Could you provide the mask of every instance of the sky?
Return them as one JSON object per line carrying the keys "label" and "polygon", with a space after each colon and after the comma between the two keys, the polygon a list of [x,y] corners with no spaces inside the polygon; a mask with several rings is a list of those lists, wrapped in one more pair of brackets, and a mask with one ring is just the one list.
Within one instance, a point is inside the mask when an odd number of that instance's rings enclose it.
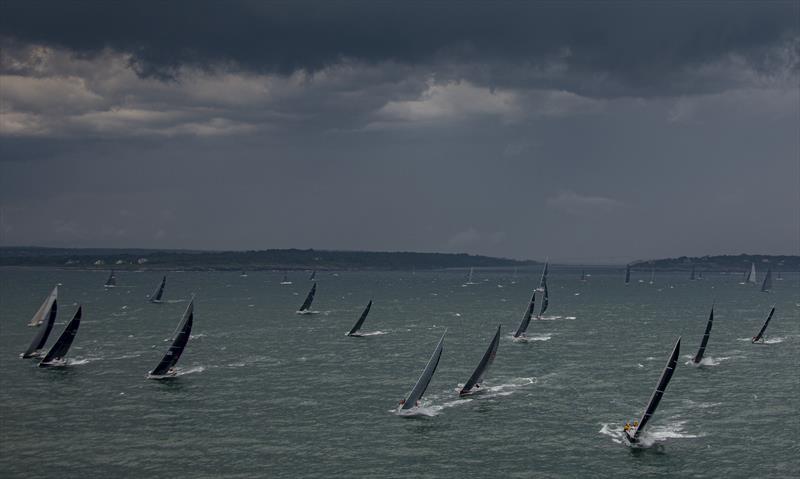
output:
{"label": "sky", "polygon": [[525,259],[601,263],[665,257],[747,253],[800,255],[800,2],[525,2],[209,1],[68,2],[4,1],[0,6],[0,245],[225,249],[304,248],[391,251],[462,252]]}

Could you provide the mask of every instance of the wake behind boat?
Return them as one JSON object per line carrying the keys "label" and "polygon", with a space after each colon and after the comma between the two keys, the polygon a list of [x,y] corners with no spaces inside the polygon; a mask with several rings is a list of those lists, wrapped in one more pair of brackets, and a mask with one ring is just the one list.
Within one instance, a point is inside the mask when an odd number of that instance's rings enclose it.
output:
{"label": "wake behind boat", "polygon": [[760,330],[757,335],[753,337],[751,341],[753,344],[758,343],[764,343],[764,334],[766,330],[768,325],[774,314],[775,310],[775,306],[773,306],[765,322]]}
{"label": "wake behind boat", "polygon": [[170,347],[156,367],[148,373],[147,378],[156,380],[173,378],[178,374],[174,368],[185,348],[190,337],[193,320],[193,310],[194,298],[192,298],[178,326]]}
{"label": "wake behind boat", "polygon": [[713,325],[714,311],[714,305],[712,305],[711,311],[709,316],[704,334],[698,351],[691,361],[696,365],[699,365],[703,358],[704,354],[710,335],[711,330]]}
{"label": "wake behind boat", "polygon": [[160,303],[162,299],[165,287],[166,281],[166,275],[164,275],[159,285],[153,293],[149,298],[149,302],[154,303]]}
{"label": "wake behind boat", "polygon": [[489,346],[475,370],[468,380],[459,392],[460,397],[480,392],[485,375],[495,358],[499,343],[501,328],[499,324],[496,333],[489,345]]}
{"label": "wake behind boat", "polygon": [[351,329],[346,335],[352,337],[364,337],[360,330],[365,320],[371,309],[372,303],[373,305],[373,300],[371,299],[355,324]]}
{"label": "wake behind boat", "polygon": [[397,408],[396,412],[401,415],[406,416],[413,416],[414,411],[421,405],[420,401],[426,390],[439,363],[443,350],[443,343],[447,330],[445,330],[441,337],[424,370],[411,391],[406,398],[401,400]]}
{"label": "wake behind boat", "polygon": [[73,317],[67,325],[62,333],[38,365],[38,367],[62,367],[68,365],[65,357],[73,342],[80,324],[82,313],[82,306],[79,306]]}
{"label": "wake behind boat", "polygon": [[318,283],[314,282],[302,305],[296,312],[296,314],[314,314],[319,313],[316,311],[311,311],[310,308],[313,302],[315,296],[317,284]]}

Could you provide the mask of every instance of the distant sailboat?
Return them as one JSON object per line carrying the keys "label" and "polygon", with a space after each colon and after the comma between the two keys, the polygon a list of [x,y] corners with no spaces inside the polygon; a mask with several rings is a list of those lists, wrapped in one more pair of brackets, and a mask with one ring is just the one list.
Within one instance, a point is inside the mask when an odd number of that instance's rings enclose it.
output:
{"label": "distant sailboat", "polygon": [[114,288],[116,285],[116,279],[114,270],[111,270],[110,274],[106,281],[104,285],[105,288]]}
{"label": "distant sailboat", "polygon": [[783,281],[782,273],[780,272],[778,272],[777,275],[776,280],[779,281]]}
{"label": "distant sailboat", "polygon": [[540,318],[543,316],[549,305],[549,294],[546,279],[543,283],[543,298],[541,308],[539,313],[538,316]]}
{"label": "distant sailboat", "polygon": [[462,286],[474,285],[478,283],[473,282],[473,276],[474,268],[471,267],[469,271],[467,280]]}
{"label": "distant sailboat", "polygon": [[501,326],[499,325],[495,334],[480,362],[468,380],[462,388],[459,393],[460,396],[468,395],[477,392],[480,388],[483,382],[485,375],[495,358],[499,343],[500,334],[501,330]]}
{"label": "distant sailboat", "polygon": [[310,311],[309,309],[314,299],[316,291],[317,284],[315,282],[306,297],[303,303],[300,308],[295,312],[298,314],[312,314],[317,312],[315,311]]}
{"label": "distant sailboat", "polygon": [[757,275],[755,265],[754,263],[751,263],[751,268],[746,280],[746,282],[754,284],[758,283],[757,282]]}
{"label": "distant sailboat", "polygon": [[240,274],[240,277],[244,278],[248,277],[248,275],[246,271],[242,270]]}
{"label": "distant sailboat", "polygon": [[290,285],[294,283],[288,279],[288,275],[284,273],[282,281],[279,283],[282,285]]}
{"label": "distant sailboat", "polygon": [[661,375],[658,383],[650,399],[643,415],[640,420],[633,425],[625,428],[625,439],[632,445],[637,443],[640,435],[654,413],[663,396],[676,367],[680,349],[680,344],[681,338],[679,337],[676,343],[665,367]]}
{"label": "distant sailboat", "polygon": [[769,268],[766,274],[762,283],[761,290],[761,292],[767,292],[772,289],[772,275],[771,268]]}
{"label": "distant sailboat", "polygon": [[398,410],[409,410],[420,406],[420,401],[426,390],[439,363],[443,350],[443,343],[447,330],[445,330],[440,339],[424,370],[411,391],[405,399],[401,400]]}
{"label": "distant sailboat", "polygon": [[763,336],[766,329],[775,312],[775,307],[773,306],[765,322],[760,330],[757,335],[752,338],[751,342],[754,343],[760,342],[764,342]]}
{"label": "distant sailboat", "polygon": [[310,281],[314,281],[316,277],[316,270],[312,270],[312,271],[308,279]]}
{"label": "distant sailboat", "polygon": [[651,275],[650,279],[649,284],[652,284],[651,285],[655,283],[655,269],[654,266],[651,270]]}
{"label": "distant sailboat", "polygon": [[176,330],[176,333],[172,340],[172,344],[159,363],[156,368],[149,372],[147,376],[148,379],[166,379],[176,377],[177,373],[174,367],[182,354],[189,340],[191,333],[193,321],[193,310],[194,298],[192,298]]}
{"label": "distant sailboat", "polygon": [[160,303],[163,295],[166,282],[166,275],[164,275],[159,285],[150,297],[149,300],[152,303]]}
{"label": "distant sailboat", "polygon": [[692,281],[696,280],[696,269],[695,265],[692,265],[692,267],[689,280]]}
{"label": "distant sailboat", "polygon": [[526,337],[526,332],[532,317],[535,306],[535,300],[536,290],[534,290],[527,309],[520,324],[515,332],[513,336],[515,338]]}
{"label": "distant sailboat", "polygon": [[512,278],[510,283],[512,284],[516,284],[517,280],[518,268],[515,267],[513,273]]}
{"label": "distant sailboat", "polygon": [[626,285],[630,283],[630,278],[631,270],[630,265],[626,265],[625,279],[625,283]]}
{"label": "distant sailboat", "polygon": [[588,280],[587,279],[585,269],[583,269],[582,268],[581,273],[580,281],[584,282]]}
{"label": "distant sailboat", "polygon": [[364,336],[359,332],[363,324],[371,309],[373,303],[372,299],[371,299],[355,324],[347,334],[347,336],[356,337],[360,337]]}
{"label": "distant sailboat", "polygon": [[79,306],[75,314],[57,340],[37,366],[40,367],[58,367],[68,365],[65,357],[69,349],[72,344],[80,324],[82,313],[82,306]]}
{"label": "distant sailboat", "polygon": [[28,324],[28,326],[40,326],[51,313],[51,310],[57,309],[58,286],[55,286],[49,295],[45,299]]}
{"label": "distant sailboat", "polygon": [[692,360],[694,364],[699,364],[703,358],[708,342],[713,324],[714,312],[714,306],[712,306],[703,337],[698,351]]}

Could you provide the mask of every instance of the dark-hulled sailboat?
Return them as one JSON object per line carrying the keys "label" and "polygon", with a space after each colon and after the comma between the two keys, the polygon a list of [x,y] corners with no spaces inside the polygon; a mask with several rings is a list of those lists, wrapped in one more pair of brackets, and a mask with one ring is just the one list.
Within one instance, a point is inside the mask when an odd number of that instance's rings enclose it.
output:
{"label": "dark-hulled sailboat", "polygon": [[59,367],[68,365],[65,357],[73,342],[80,324],[82,315],[82,306],[79,306],[75,314],[57,340],[37,366],[40,367]]}
{"label": "dark-hulled sailboat", "polygon": [[115,271],[113,270],[112,269],[104,285],[105,288],[112,288],[116,287],[116,282]]}
{"label": "dark-hulled sailboat", "polygon": [[312,314],[317,312],[309,310],[313,302],[315,296],[317,284],[318,283],[314,282],[302,305],[296,312],[298,314]]}
{"label": "dark-hulled sailboat", "polygon": [[175,377],[177,373],[174,368],[185,348],[189,340],[192,328],[193,320],[194,298],[192,298],[177,328],[170,347],[156,367],[147,374],[147,379],[165,379]]}
{"label": "dark-hulled sailboat", "polygon": [[36,313],[28,326],[40,326],[37,332],[31,343],[25,352],[21,354],[21,358],[25,359],[39,357],[53,327],[57,314],[58,309],[57,294],[57,286]]}
{"label": "dark-hulled sailboat", "polygon": [[702,361],[708,342],[713,324],[714,314],[714,304],[712,306],[703,337],[699,348],[695,356],[693,357],[692,361],[696,366]]}
{"label": "dark-hulled sailboat", "polygon": [[373,302],[372,298],[365,308],[357,321],[351,329],[346,335],[352,337],[360,337],[364,336],[359,332],[363,324],[371,309]]}
{"label": "dark-hulled sailboat", "polygon": [[657,385],[651,396],[644,413],[640,420],[631,426],[627,424],[624,432],[624,436],[631,445],[638,443],[640,436],[646,425],[654,413],[661,400],[666,389],[677,365],[677,360],[679,355],[681,338],[679,337],[674,347]]}
{"label": "dark-hulled sailboat", "polygon": [[535,289],[532,295],[527,309],[520,324],[512,337],[517,338],[522,338],[526,337],[526,332],[532,317],[535,306],[535,299],[536,291]]}
{"label": "dark-hulled sailboat", "polygon": [[765,322],[762,327],[759,331],[757,335],[752,338],[751,342],[753,343],[764,342],[764,334],[767,328],[769,323],[773,316],[775,311],[775,306],[773,306]]}
{"label": "dark-hulled sailboat", "polygon": [[766,274],[762,283],[761,290],[761,292],[767,292],[772,289],[772,275],[771,268],[769,268]]}
{"label": "dark-hulled sailboat", "polygon": [[439,363],[443,350],[443,343],[447,330],[445,330],[441,337],[424,370],[409,394],[406,398],[401,400],[397,411],[407,411],[420,406],[420,401],[426,390]]}
{"label": "dark-hulled sailboat", "polygon": [[478,392],[482,385],[485,375],[495,358],[499,343],[501,329],[501,325],[498,325],[497,331],[489,345],[489,346],[475,370],[459,392],[460,397]]}
{"label": "dark-hulled sailboat", "polygon": [[159,285],[150,297],[148,302],[155,303],[160,303],[162,299],[165,287],[166,281],[166,275],[164,275]]}

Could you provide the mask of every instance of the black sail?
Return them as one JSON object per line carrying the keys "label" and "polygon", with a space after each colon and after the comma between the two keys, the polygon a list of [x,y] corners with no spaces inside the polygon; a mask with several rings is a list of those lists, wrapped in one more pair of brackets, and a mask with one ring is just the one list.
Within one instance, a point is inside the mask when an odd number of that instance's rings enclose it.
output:
{"label": "black sail", "polygon": [[773,306],[764,324],[758,333],[754,338],[753,336],[752,342],[754,343],[762,339],[765,331],[766,330],[769,323],[772,318],[775,311],[775,307]]}
{"label": "black sail", "polygon": [[485,375],[495,358],[499,343],[501,328],[499,324],[495,335],[477,367],[461,390],[459,394],[462,395],[470,393],[473,388],[478,387],[482,384]]}
{"label": "black sail", "polygon": [[548,291],[546,279],[543,283],[543,298],[542,302],[541,309],[538,316],[540,317],[544,314],[548,307],[549,303],[549,293]]}
{"label": "black sail", "polygon": [[163,357],[158,365],[149,374],[152,376],[163,376],[168,373],[171,368],[173,368],[178,361],[186,346],[190,337],[193,321],[193,305],[194,301],[192,298],[176,330],[176,334],[169,349]]}
{"label": "black sail", "polygon": [[48,313],[44,322],[44,327],[40,327],[27,350],[22,354],[22,358],[29,358],[36,357],[44,346],[53,327],[54,322],[56,318],[58,309],[57,300],[54,300],[51,305]]}
{"label": "black sail", "polygon": [[348,333],[347,336],[353,336],[359,331],[363,324],[366,318],[370,311],[373,302],[371,299],[369,302],[356,323]]}
{"label": "black sail", "polygon": [[82,313],[82,306],[79,306],[75,314],[57,340],[39,364],[40,368],[48,365],[61,362],[67,353],[73,342],[81,321]]}
{"label": "black sail", "polygon": [[531,320],[535,306],[535,297],[536,291],[534,291],[525,314],[518,328],[514,334],[514,337],[517,338],[525,334]]}
{"label": "black sail", "polygon": [[630,280],[630,274],[631,272],[630,265],[627,265],[626,267],[625,280],[625,284],[629,284]]}
{"label": "black sail", "polygon": [[662,398],[676,367],[680,349],[680,344],[681,338],[679,337],[676,343],[665,367],[660,377],[658,384],[653,392],[643,415],[633,433],[627,432],[628,436],[631,441],[636,441],[657,408]]}
{"label": "black sail", "polygon": [[164,275],[159,285],[150,298],[150,302],[160,302],[162,298],[164,291],[166,280],[166,275]]}
{"label": "black sail", "polygon": [[308,310],[313,302],[316,290],[317,283],[315,282],[306,297],[303,303],[298,311],[302,312]]}
{"label": "black sail", "polygon": [[407,410],[416,406],[417,402],[421,399],[425,392],[439,363],[443,350],[443,343],[446,331],[443,334],[420,377],[417,381],[414,387],[402,404],[401,409]]}
{"label": "black sail", "polygon": [[762,283],[761,290],[761,292],[766,292],[772,289],[772,277],[771,268],[769,268],[764,279]]}
{"label": "black sail", "polygon": [[693,360],[694,364],[700,363],[704,355],[705,350],[708,342],[711,330],[713,325],[714,311],[713,305],[707,322],[707,323],[704,335],[701,342],[699,349]]}
{"label": "black sail", "polygon": [[545,265],[544,265],[540,281],[539,289],[542,290],[545,286],[546,281],[549,270],[549,259],[546,259]]}

